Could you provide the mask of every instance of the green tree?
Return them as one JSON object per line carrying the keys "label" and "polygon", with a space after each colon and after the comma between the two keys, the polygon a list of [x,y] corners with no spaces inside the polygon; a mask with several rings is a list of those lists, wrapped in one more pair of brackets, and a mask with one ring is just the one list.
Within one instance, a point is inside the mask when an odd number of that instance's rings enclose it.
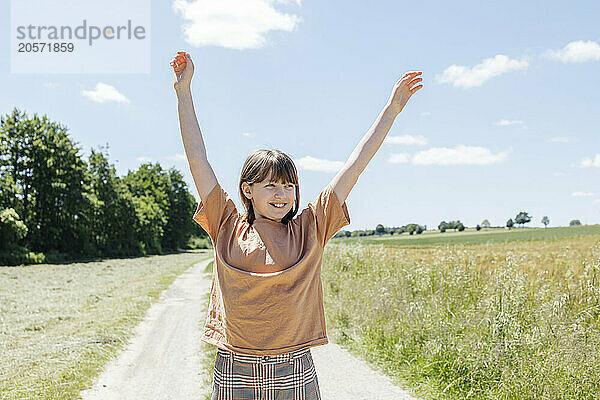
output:
{"label": "green tree", "polygon": [[169,205],[168,190],[169,185],[167,176],[158,163],[154,165],[146,163],[140,166],[138,170],[133,172],[129,171],[123,180],[132,196],[137,216],[138,223],[136,226],[137,236],[141,242],[142,250],[144,254],[158,254],[162,253],[162,248],[161,239],[164,233],[166,225],[168,221],[168,209]]}
{"label": "green tree", "polygon": [[522,211],[518,213],[515,219],[515,223],[520,224],[522,228],[524,224],[530,222],[532,218],[533,217],[529,216],[527,212]]}
{"label": "green tree", "polygon": [[93,210],[93,224],[95,235],[95,244],[100,254],[111,256],[139,255],[142,251],[136,229],[138,219],[133,198],[127,187],[117,175],[114,166],[108,162],[108,156],[103,153],[102,146],[98,152],[92,149],[88,162],[88,172],[90,184],[90,198],[94,205]]}
{"label": "green tree", "polygon": [[571,220],[569,225],[572,226],[580,226],[581,224],[580,220],[576,219],[575,220]]}
{"label": "green tree", "polygon": [[14,209],[10,208],[0,210],[0,250],[6,250],[18,246],[20,240],[26,236],[28,229],[26,225],[20,220],[19,216]]}
{"label": "green tree", "polygon": [[445,232],[447,228],[447,223],[445,221],[441,221],[439,225],[438,226],[438,230],[439,228],[440,232]]}
{"label": "green tree", "polygon": [[508,229],[510,230],[514,225],[513,221],[510,217],[506,224],[506,227],[510,228]]}
{"label": "green tree", "polygon": [[490,223],[487,219],[484,219],[481,224],[481,227],[486,228],[490,228],[491,224]]}
{"label": "green tree", "polygon": [[195,201],[188,191],[187,186],[181,174],[174,170],[166,171],[158,164],[144,163],[137,171],[128,173],[123,179],[134,199],[139,222],[137,229],[145,253],[160,253],[164,250],[176,250],[180,243],[185,243],[195,229],[194,224],[190,216],[195,209]]}
{"label": "green tree", "polygon": [[550,222],[548,217],[546,216],[544,216],[541,221],[544,225],[546,228],[549,223]]}
{"label": "green tree", "polygon": [[0,166],[3,196],[1,196],[4,207],[14,208],[29,229],[25,240],[29,248],[38,251],[47,251],[51,249],[64,253],[80,256],[91,250],[93,233],[86,217],[91,207],[90,201],[86,196],[86,164],[79,155],[80,150],[68,137],[66,127],[51,121],[45,116],[39,117],[36,113],[30,118],[23,112],[15,108],[12,113],[0,118],[0,135],[1,149]]}
{"label": "green tree", "polygon": [[[191,219],[191,217],[196,209],[195,198],[189,193],[187,184],[182,175],[177,169],[170,168],[168,174],[170,184],[169,191],[169,206],[167,215],[168,219],[163,240],[163,247],[172,251],[175,251],[188,241],[192,235],[201,226]],[[201,228],[200,231],[205,233]]]}

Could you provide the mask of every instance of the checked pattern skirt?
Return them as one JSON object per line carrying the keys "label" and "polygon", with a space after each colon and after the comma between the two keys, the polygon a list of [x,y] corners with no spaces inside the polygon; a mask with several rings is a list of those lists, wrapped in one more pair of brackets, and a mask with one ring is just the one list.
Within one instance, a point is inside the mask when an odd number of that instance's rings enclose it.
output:
{"label": "checked pattern skirt", "polygon": [[317,376],[309,347],[281,355],[263,356],[243,354],[219,348],[215,360],[211,400],[321,400]]}

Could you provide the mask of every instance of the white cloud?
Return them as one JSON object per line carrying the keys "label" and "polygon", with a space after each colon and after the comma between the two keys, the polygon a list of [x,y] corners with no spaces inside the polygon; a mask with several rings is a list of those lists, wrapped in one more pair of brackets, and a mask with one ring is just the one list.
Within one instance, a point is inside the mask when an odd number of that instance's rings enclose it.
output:
{"label": "white cloud", "polygon": [[[273,3],[278,2],[288,3],[288,1],[266,0],[222,0],[218,1],[208,0],[175,0],[172,5],[174,11],[181,14],[186,23],[182,25],[185,41],[191,45],[198,47],[211,45],[234,49],[256,49],[261,47],[266,43],[265,35],[270,31],[274,30],[293,31],[303,19],[295,15],[279,12],[274,8]],[[300,0],[295,3],[300,7]]]}
{"label": "white cloud", "polygon": [[59,85],[53,82],[46,82],[42,84],[44,85],[43,86],[47,88],[53,88],[58,86]]}
{"label": "white cloud", "polygon": [[472,67],[453,65],[445,69],[441,74],[437,74],[435,78],[438,83],[449,83],[456,87],[462,87],[466,89],[480,86],[493,77],[509,72],[525,68],[530,64],[525,60],[519,60],[511,59],[504,55],[499,54],[491,58],[484,59],[481,63]]}
{"label": "white cloud", "polygon": [[483,147],[459,145],[453,148],[442,147],[434,148],[418,152],[412,156],[407,153],[397,153],[388,158],[388,162],[395,163],[405,163],[410,162],[414,165],[487,165],[503,161],[512,150],[512,148],[508,151],[494,154],[488,149]]}
{"label": "white cloud", "polygon": [[600,203],[600,199],[596,199],[595,201],[596,203]]}
{"label": "white cloud", "polygon": [[153,162],[151,161],[153,160],[149,157],[143,156],[141,156],[136,158],[136,161],[143,163]]}
{"label": "white cloud", "polygon": [[180,162],[187,161],[187,157],[185,154],[181,153],[177,153],[177,154],[171,156],[166,159],[168,159],[176,162]]}
{"label": "white cloud", "polygon": [[593,41],[575,41],[569,43],[563,48],[559,50],[549,50],[544,53],[546,57],[566,63],[576,63],[588,61],[600,61],[600,45]]}
{"label": "white cloud", "polygon": [[502,120],[495,123],[494,123],[495,125],[504,126],[517,125],[521,125],[525,122],[518,120]]}
{"label": "white cloud", "polygon": [[255,135],[249,132],[243,132],[242,135],[246,137],[254,137]]}
{"label": "white cloud", "polygon": [[392,144],[411,145],[424,145],[427,143],[427,139],[423,136],[401,135],[403,136],[388,136],[384,139],[384,143]]}
{"label": "white cloud", "polygon": [[486,165],[500,162],[506,158],[509,152],[494,154],[488,149],[483,147],[459,145],[454,148],[440,147],[442,148],[433,148],[416,153],[413,157],[413,164],[420,165]]}
{"label": "white cloud", "polygon": [[129,99],[122,94],[114,87],[110,85],[98,82],[94,90],[82,90],[81,93],[84,96],[95,102],[100,103],[110,102],[125,103],[130,103]]}
{"label": "white cloud", "polygon": [[566,173],[562,172],[553,172],[552,175],[555,176],[566,176]]}
{"label": "white cloud", "polygon": [[589,197],[594,195],[593,193],[589,192],[574,192],[573,191],[572,196],[577,197]]}
{"label": "white cloud", "polygon": [[562,137],[554,137],[550,139],[551,142],[562,143],[568,143],[569,141],[569,137],[565,136],[560,136]]}
{"label": "white cloud", "polygon": [[406,163],[410,162],[410,155],[407,153],[394,153],[396,154],[392,154],[388,159],[388,162],[393,163]]}
{"label": "white cloud", "polygon": [[343,166],[345,162],[338,161],[334,161],[322,159],[315,158],[310,156],[306,156],[299,159],[294,160],[295,164],[300,168],[306,170],[314,171],[331,172],[336,172],[340,170]]}
{"label": "white cloud", "polygon": [[600,167],[600,154],[596,154],[593,160],[590,158],[584,157],[580,162],[579,166],[582,167]]}

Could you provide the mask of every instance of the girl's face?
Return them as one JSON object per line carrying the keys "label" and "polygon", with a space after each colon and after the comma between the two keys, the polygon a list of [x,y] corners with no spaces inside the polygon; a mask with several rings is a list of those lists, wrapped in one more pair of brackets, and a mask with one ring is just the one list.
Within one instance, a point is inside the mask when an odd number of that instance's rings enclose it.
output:
{"label": "girl's face", "polygon": [[257,218],[264,217],[279,222],[293,208],[296,197],[296,189],[293,183],[271,182],[270,177],[261,182],[257,182],[251,185],[246,182],[242,182],[242,190],[246,197],[250,199],[253,205],[255,216]]}

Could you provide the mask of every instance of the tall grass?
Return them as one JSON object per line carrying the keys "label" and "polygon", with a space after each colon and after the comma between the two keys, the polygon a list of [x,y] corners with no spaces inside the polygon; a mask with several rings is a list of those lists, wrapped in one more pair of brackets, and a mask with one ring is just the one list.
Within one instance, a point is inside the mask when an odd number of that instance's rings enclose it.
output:
{"label": "tall grass", "polygon": [[469,246],[461,245],[422,249],[389,248],[383,245],[333,244],[328,246],[324,255],[323,278],[328,334],[337,342],[377,364],[400,383],[426,398],[445,399],[600,399],[600,235],[561,239]]}

